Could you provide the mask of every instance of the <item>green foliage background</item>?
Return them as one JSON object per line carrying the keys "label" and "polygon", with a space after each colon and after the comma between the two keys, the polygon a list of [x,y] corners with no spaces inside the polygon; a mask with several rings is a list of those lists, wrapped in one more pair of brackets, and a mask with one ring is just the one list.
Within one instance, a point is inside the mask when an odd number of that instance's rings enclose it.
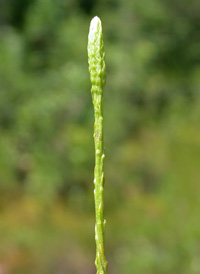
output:
{"label": "green foliage background", "polygon": [[200,68],[200,6],[199,1],[159,0],[101,0],[97,1],[69,0],[3,0],[0,4],[0,240],[0,270],[2,274],[69,273],[94,274],[95,270],[93,263],[95,256],[94,228],[93,181],[94,153],[93,138],[93,115],[87,59],[87,38],[90,20],[93,16],[98,15],[103,23],[107,70],[107,82],[104,99],[106,162],[105,208],[107,221],[106,240],[106,253],[109,264],[109,273],[144,274],[200,274],[200,224],[199,220],[200,212]]}

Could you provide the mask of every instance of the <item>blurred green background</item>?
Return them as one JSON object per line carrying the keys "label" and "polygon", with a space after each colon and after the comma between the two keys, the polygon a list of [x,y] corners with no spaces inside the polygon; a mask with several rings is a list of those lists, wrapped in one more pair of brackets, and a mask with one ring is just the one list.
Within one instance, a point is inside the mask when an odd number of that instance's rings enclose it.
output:
{"label": "blurred green background", "polygon": [[200,268],[200,87],[200,2],[196,0],[147,0],[97,0],[1,0],[0,5],[0,274],[94,274],[95,245],[94,234],[93,172],[94,164],[93,123],[93,113],[87,59],[87,38],[90,21],[95,14],[101,18],[103,25],[107,70],[107,82],[104,99],[106,161],[105,162],[105,212],[107,221],[106,232],[106,254],[109,264],[109,274],[200,274]]}

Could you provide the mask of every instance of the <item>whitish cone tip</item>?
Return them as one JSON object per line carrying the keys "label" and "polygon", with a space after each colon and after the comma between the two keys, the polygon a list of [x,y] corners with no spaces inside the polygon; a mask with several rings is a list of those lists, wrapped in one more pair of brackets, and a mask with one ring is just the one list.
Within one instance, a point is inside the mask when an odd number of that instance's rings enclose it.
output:
{"label": "whitish cone tip", "polygon": [[101,21],[98,16],[95,16],[91,21],[91,25],[97,26],[99,22],[100,25],[101,23]]}
{"label": "whitish cone tip", "polygon": [[89,42],[93,42],[95,38],[95,34],[97,34],[97,33],[102,31],[101,22],[101,21],[98,16],[95,16],[91,21],[90,25],[89,36]]}

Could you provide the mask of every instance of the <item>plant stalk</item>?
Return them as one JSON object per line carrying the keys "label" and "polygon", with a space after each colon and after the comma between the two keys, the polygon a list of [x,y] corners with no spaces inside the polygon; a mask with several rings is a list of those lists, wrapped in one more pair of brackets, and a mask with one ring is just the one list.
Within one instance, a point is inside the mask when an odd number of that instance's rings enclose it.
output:
{"label": "plant stalk", "polygon": [[95,266],[96,264],[97,274],[107,274],[107,262],[105,257],[104,238],[105,225],[104,214],[104,160],[105,156],[104,152],[103,131],[103,89],[105,85],[106,80],[105,59],[105,54],[104,50],[102,28],[100,19],[98,17],[94,17],[91,22],[90,27],[88,39],[88,58],[90,77],[92,85],[91,91],[94,109],[95,122],[94,123],[94,133],[95,155],[94,185],[95,215],[96,220],[95,229],[96,253]]}

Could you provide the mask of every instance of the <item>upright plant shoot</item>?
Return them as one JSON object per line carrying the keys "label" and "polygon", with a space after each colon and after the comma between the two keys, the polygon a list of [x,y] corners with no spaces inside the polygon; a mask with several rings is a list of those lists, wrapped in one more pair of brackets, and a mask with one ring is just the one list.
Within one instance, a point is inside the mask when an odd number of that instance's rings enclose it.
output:
{"label": "upright plant shoot", "polygon": [[94,110],[95,121],[94,124],[94,132],[95,154],[94,188],[95,212],[96,220],[95,229],[96,251],[96,258],[95,263],[97,271],[97,274],[107,274],[107,262],[105,257],[104,244],[104,231],[105,227],[104,212],[104,160],[105,156],[104,152],[103,133],[103,89],[105,85],[106,81],[105,55],[103,41],[102,27],[100,19],[96,16],[91,21],[88,39],[88,57],[89,69],[90,77],[92,85],[91,91]]}

